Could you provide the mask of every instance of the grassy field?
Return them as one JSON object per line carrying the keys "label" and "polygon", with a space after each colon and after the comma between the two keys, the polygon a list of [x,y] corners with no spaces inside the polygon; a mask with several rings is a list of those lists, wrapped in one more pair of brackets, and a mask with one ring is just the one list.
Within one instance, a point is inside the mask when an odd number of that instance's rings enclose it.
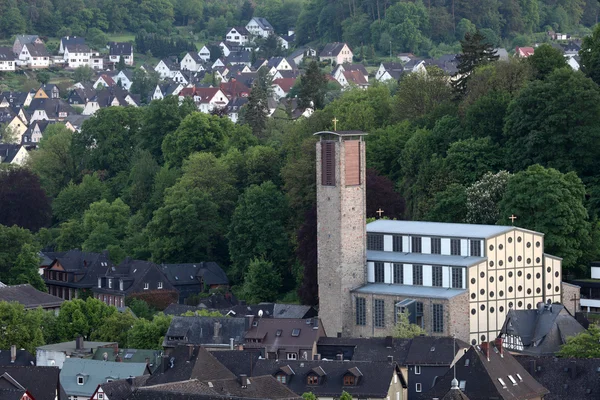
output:
{"label": "grassy field", "polygon": [[117,34],[108,34],[107,37],[108,35],[110,41],[121,42],[127,42],[132,41],[132,43],[135,39],[135,34],[131,33],[121,33]]}

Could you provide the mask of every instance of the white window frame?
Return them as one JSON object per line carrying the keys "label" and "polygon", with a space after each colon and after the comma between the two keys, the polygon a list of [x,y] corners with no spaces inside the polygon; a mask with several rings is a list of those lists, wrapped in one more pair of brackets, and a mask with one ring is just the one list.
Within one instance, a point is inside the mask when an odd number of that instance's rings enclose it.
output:
{"label": "white window frame", "polygon": [[145,282],[147,283],[144,283],[144,290],[148,290],[149,288],[149,283]]}
{"label": "white window frame", "polygon": [[163,282],[158,282],[158,289],[163,289]]}
{"label": "white window frame", "polygon": [[84,383],[85,381],[83,376],[77,376],[77,384],[80,385],[84,385]]}
{"label": "white window frame", "polygon": [[297,353],[287,353],[287,357],[286,355],[287,360],[297,360]]}
{"label": "white window frame", "polygon": [[422,384],[420,383],[416,383],[415,387],[415,391],[419,393],[422,392]]}
{"label": "white window frame", "polygon": [[421,366],[419,365],[415,365],[414,371],[416,376],[421,374]]}

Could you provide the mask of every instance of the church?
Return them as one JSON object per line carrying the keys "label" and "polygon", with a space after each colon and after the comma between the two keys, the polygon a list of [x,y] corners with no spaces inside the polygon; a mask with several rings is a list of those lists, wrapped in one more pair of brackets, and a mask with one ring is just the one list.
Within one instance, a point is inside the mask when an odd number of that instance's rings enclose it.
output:
{"label": "church", "polygon": [[536,309],[537,303],[559,303],[575,297],[578,288],[561,283],[561,258],[544,253],[544,234],[513,226],[382,220],[366,223],[366,169],[364,131],[324,131],[315,133],[320,139],[317,143],[317,237],[320,316],[328,336],[367,337],[393,335],[399,313],[408,312],[410,321],[423,327],[428,335],[456,337],[472,344],[493,340],[498,336],[509,310]]}

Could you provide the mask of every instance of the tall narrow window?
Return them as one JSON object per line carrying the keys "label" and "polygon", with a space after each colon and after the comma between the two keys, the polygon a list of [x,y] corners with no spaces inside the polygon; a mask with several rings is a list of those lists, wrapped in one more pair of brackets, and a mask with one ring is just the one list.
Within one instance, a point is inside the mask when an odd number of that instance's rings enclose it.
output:
{"label": "tall narrow window", "polygon": [[413,285],[423,285],[423,266],[421,265],[413,265]]}
{"label": "tall narrow window", "polygon": [[473,256],[480,257],[481,255],[481,241],[479,240],[470,240],[470,255]]}
{"label": "tall narrow window", "polygon": [[402,284],[404,283],[403,270],[403,264],[395,263],[393,265],[393,283],[398,284]]}
{"label": "tall narrow window", "polygon": [[415,323],[422,328],[424,327],[423,316],[423,303],[421,302],[417,302],[416,305],[416,310]]}
{"label": "tall narrow window", "polygon": [[374,326],[378,328],[384,328],[385,326],[384,302],[384,300],[380,299],[379,299],[375,299],[374,302]]}
{"label": "tall narrow window", "polygon": [[362,326],[366,325],[366,302],[365,298],[357,297],[356,300],[356,324]]}
{"label": "tall narrow window", "polygon": [[432,317],[433,325],[433,332],[440,333],[444,332],[444,317],[443,312],[444,312],[443,308],[444,308],[442,304],[433,304],[433,319]]}
{"label": "tall narrow window", "polygon": [[321,147],[322,151],[321,152],[322,161],[321,165],[322,171],[322,185],[329,186],[335,186],[335,141],[321,141]]}
{"label": "tall narrow window", "polygon": [[439,238],[431,238],[431,254],[441,254],[441,239]]}
{"label": "tall narrow window", "polygon": [[411,251],[414,253],[421,253],[422,251],[422,238],[420,237],[411,237],[411,243],[412,247]]}
{"label": "tall narrow window", "polygon": [[344,142],[345,152],[345,185],[360,185],[360,140],[349,140]]}
{"label": "tall narrow window", "polygon": [[463,288],[462,269],[463,268],[453,267],[452,270],[452,288]]}
{"label": "tall narrow window", "polygon": [[383,251],[384,249],[384,245],[383,234],[369,233],[367,235],[367,249],[370,250],[374,250]]}
{"label": "tall narrow window", "polygon": [[461,246],[460,239],[451,239],[451,255],[461,255]]}
{"label": "tall narrow window", "polygon": [[378,283],[384,283],[384,263],[382,262],[375,262],[374,265],[374,269],[375,269],[374,273],[375,277],[375,282]]}
{"label": "tall narrow window", "polygon": [[403,251],[402,244],[402,236],[394,235],[393,238],[393,251],[396,252],[401,252]]}
{"label": "tall narrow window", "polygon": [[433,266],[432,269],[432,286],[442,287],[442,267],[440,266]]}

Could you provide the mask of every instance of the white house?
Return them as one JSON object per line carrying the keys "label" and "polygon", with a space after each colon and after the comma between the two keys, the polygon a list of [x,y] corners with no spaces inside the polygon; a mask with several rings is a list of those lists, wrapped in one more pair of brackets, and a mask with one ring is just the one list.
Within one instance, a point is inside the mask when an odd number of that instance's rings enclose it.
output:
{"label": "white house", "polygon": [[44,44],[34,43],[24,45],[19,55],[19,59],[18,64],[22,66],[34,69],[39,69],[48,68],[50,64],[50,56]]}
{"label": "white house", "polygon": [[126,65],[132,66],[134,63],[133,45],[131,43],[113,42],[109,42],[109,61],[117,64],[122,56]]}
{"label": "white house", "polygon": [[64,49],[63,58],[67,66],[74,69],[81,66],[90,66],[91,62],[92,53],[90,49],[87,45],[83,44],[67,44]]}
{"label": "white house", "polygon": [[9,164],[21,166],[25,164],[29,157],[29,153],[27,151],[25,147],[19,144],[10,144],[0,143],[0,163],[5,164]]}
{"label": "white house", "polygon": [[93,86],[95,88],[99,86],[97,85],[101,85],[105,87],[111,87],[116,85],[116,83],[113,79],[113,78],[105,74],[101,74],[94,83]]}
{"label": "white house", "polygon": [[274,30],[272,26],[265,18],[259,17],[253,17],[246,26],[247,31],[252,35],[259,36],[265,38],[274,33]]}
{"label": "white house", "polygon": [[162,59],[157,65],[154,69],[159,75],[161,79],[172,78],[179,69],[176,63],[168,59]]}
{"label": "white house", "polygon": [[64,54],[65,50],[68,45],[84,45],[85,43],[85,38],[81,37],[73,36],[68,36],[61,38],[61,39],[59,47],[58,54]]}
{"label": "white house", "polygon": [[210,60],[210,51],[207,46],[203,46],[198,53],[198,55],[202,60],[206,62]]}
{"label": "white house", "polygon": [[179,94],[179,97],[182,102],[185,97],[192,97],[194,100],[199,110],[204,113],[209,113],[216,108],[223,108],[227,106],[229,102],[229,100],[223,91],[219,88],[208,88],[193,87],[182,89]]}
{"label": "white house", "polygon": [[12,51],[9,47],[0,47],[0,71],[15,71],[16,64],[14,55]]}
{"label": "white house", "polygon": [[192,52],[188,52],[183,58],[180,63],[181,70],[186,70],[196,72],[205,70],[202,64],[203,60],[198,53]]}
{"label": "white house", "polygon": [[319,55],[320,61],[329,61],[334,64],[352,63],[353,58],[353,54],[350,48],[346,43],[335,42],[333,43],[328,43],[324,48]]}
{"label": "white house", "polygon": [[401,76],[404,71],[404,66],[400,63],[395,63],[392,62],[388,63],[381,63],[379,69],[376,71],[375,78],[378,82],[383,82],[392,80],[397,81]]}
{"label": "white house", "polygon": [[129,70],[123,70],[113,77],[113,79],[118,85],[119,80],[121,83],[121,87],[126,90],[129,90],[133,82],[132,72]]}
{"label": "white house", "polygon": [[249,41],[249,37],[250,33],[245,27],[232,27],[226,35],[226,41],[239,44],[240,45],[245,45]]}

